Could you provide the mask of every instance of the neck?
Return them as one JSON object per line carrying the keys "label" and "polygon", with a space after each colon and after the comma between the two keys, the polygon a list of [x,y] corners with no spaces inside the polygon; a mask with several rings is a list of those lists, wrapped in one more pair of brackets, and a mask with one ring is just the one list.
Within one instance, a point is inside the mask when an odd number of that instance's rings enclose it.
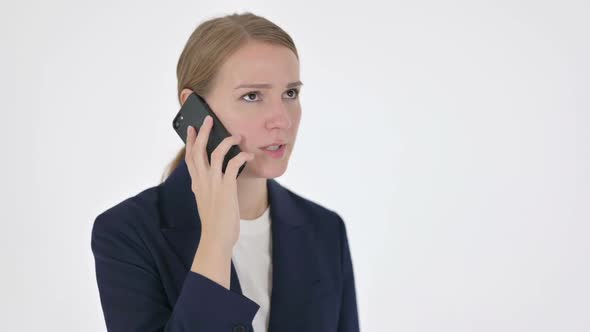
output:
{"label": "neck", "polygon": [[238,177],[237,182],[237,189],[240,214],[240,219],[252,220],[261,216],[268,206],[267,179],[265,178],[256,178]]}

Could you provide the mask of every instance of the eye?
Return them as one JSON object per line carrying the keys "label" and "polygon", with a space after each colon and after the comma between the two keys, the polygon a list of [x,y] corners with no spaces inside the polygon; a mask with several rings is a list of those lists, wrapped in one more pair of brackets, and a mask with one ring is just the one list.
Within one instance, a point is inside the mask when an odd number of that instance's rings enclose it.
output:
{"label": "eye", "polygon": [[252,92],[248,92],[240,98],[250,102],[255,101],[257,100],[245,99],[244,98],[244,97],[257,96],[259,92],[260,91],[250,91]]}
{"label": "eye", "polygon": [[296,99],[299,95],[299,89],[295,88],[291,89],[286,91],[289,93],[289,92],[293,92],[293,97],[288,98],[291,99]]}
{"label": "eye", "polygon": [[[250,98],[255,98],[259,95],[260,91],[250,91],[242,96],[241,99],[242,99],[249,102],[254,102],[259,100],[257,99],[252,99]],[[287,90],[287,94],[290,96],[286,99],[297,99],[300,93],[299,89],[295,88]]]}

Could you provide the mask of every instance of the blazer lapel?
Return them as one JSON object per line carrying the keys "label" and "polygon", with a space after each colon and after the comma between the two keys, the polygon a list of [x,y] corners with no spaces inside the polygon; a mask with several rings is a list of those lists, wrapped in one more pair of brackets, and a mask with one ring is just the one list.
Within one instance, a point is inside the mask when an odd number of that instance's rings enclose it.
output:
{"label": "blazer lapel", "polygon": [[[314,252],[316,241],[311,218],[298,206],[294,195],[273,179],[267,179],[267,186],[271,220],[272,276],[269,330],[285,330],[285,326],[293,327],[293,316],[299,320],[305,318],[307,308],[312,298],[314,286],[320,281],[319,262]],[[196,202],[191,187],[191,180],[186,163],[183,159],[178,166],[159,187],[160,194],[161,231],[179,260],[169,262],[174,274],[176,293],[172,299],[175,303],[185,278],[191,267],[201,234],[201,225]],[[243,295],[238,276],[232,259],[231,267],[230,290]]]}

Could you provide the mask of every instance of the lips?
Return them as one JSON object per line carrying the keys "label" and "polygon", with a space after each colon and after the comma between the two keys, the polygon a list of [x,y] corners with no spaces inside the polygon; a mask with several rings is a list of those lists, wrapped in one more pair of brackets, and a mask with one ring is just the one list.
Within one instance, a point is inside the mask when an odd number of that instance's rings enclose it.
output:
{"label": "lips", "polygon": [[279,159],[283,157],[285,153],[286,147],[286,145],[285,144],[281,144],[278,149],[274,151],[270,150],[263,149],[261,148],[264,152],[267,155],[275,159]]}
{"label": "lips", "polygon": [[[265,151],[277,151],[282,149],[285,145],[286,144],[271,144],[273,145],[269,145],[261,148],[259,148]],[[278,146],[278,149],[274,150],[267,150],[268,147],[272,147],[270,146]]]}
{"label": "lips", "polygon": [[271,146],[282,145],[286,144],[286,143],[282,141],[277,141],[279,142],[275,142],[271,144],[261,147],[259,148],[263,149],[267,148]]}

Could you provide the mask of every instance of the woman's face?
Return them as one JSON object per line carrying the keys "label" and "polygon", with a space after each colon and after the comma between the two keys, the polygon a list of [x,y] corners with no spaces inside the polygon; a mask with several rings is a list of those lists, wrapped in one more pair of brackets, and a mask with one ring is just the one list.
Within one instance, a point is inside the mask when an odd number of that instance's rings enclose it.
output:
{"label": "woman's face", "polygon": [[[287,47],[259,42],[249,42],[231,55],[221,67],[209,96],[203,96],[226,128],[232,135],[239,134],[243,137],[239,145],[241,151],[252,152],[255,156],[254,160],[248,162],[241,176],[271,178],[281,176],[286,170],[289,158],[294,146],[301,116],[301,108],[298,89],[300,89],[299,62],[294,53]],[[281,157],[273,157],[262,148],[276,142],[285,143],[284,151]],[[191,90],[185,89],[184,93],[190,94]]]}

